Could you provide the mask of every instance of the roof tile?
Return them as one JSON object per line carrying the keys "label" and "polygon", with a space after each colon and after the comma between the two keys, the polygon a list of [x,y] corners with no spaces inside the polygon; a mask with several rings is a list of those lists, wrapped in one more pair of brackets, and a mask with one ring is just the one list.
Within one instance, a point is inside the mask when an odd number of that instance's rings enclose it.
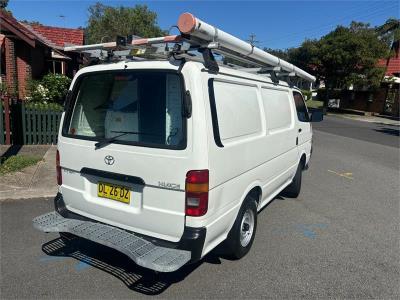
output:
{"label": "roof tile", "polygon": [[30,27],[35,33],[39,34],[57,46],[64,47],[66,44],[83,45],[84,39],[84,33],[83,29],[75,29],[67,28],[55,27],[40,25],[30,25]]}

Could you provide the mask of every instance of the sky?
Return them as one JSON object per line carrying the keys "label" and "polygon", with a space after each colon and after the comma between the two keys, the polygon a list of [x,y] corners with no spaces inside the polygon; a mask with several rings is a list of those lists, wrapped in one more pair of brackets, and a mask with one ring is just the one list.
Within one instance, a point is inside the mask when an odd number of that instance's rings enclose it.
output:
{"label": "sky", "polygon": [[[163,0],[153,1],[104,1],[98,0],[104,4],[112,6],[133,6],[137,4],[145,4],[158,15],[158,25],[163,29],[167,29],[176,24],[180,14],[184,12],[191,12],[197,17],[227,32],[245,40],[249,38],[249,34],[255,34],[255,38],[258,42],[257,46],[278,49],[282,49],[299,46],[307,38],[319,38],[333,30],[338,25],[349,25],[352,20],[370,23],[373,27],[382,24],[390,17],[399,18],[400,12],[399,1],[383,0],[378,1],[366,0],[350,1],[343,0],[329,1],[325,0],[311,1],[270,1],[266,0],[262,1],[167,1]],[[85,27],[88,19],[88,7],[98,1],[78,0],[50,0],[46,1],[26,0],[9,0],[8,8],[18,20],[37,21],[45,25],[75,28],[80,26]]]}

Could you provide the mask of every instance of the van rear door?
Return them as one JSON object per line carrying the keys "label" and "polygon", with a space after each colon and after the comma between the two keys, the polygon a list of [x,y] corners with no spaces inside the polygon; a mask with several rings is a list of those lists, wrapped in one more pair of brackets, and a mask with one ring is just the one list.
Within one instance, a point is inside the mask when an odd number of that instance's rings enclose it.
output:
{"label": "van rear door", "polygon": [[178,241],[183,233],[185,221],[185,177],[192,164],[189,154],[191,150],[187,140],[187,129],[188,121],[182,114],[182,98],[184,94],[183,76],[173,71],[128,70],[122,70],[85,73],[79,76],[74,85],[72,100],[64,116],[59,142],[59,149],[62,171],[62,182],[61,191],[67,208],[71,211],[102,222],[143,234],[172,241]]}

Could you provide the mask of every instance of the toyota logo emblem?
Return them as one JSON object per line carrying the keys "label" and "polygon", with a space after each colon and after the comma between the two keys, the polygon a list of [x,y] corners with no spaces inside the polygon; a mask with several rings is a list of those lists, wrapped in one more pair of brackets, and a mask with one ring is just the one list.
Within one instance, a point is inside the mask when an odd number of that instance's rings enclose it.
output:
{"label": "toyota logo emblem", "polygon": [[109,155],[105,156],[104,160],[107,165],[113,165],[115,161],[113,156]]}

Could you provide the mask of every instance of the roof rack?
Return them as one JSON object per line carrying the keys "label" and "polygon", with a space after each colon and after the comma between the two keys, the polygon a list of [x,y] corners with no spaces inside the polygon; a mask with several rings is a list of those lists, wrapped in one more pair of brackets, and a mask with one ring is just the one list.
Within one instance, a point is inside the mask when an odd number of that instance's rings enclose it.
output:
{"label": "roof rack", "polygon": [[[269,74],[272,80],[276,81],[280,79],[285,79],[289,81],[294,77],[310,82],[315,82],[316,78],[305,71],[275,56],[233,36],[197,18],[190,13],[184,13],[179,16],[177,27],[180,31],[180,35],[171,35],[162,37],[138,39],[132,39],[132,37],[117,37],[116,41],[112,42],[80,46],[71,46],[63,48],[66,51],[87,52],[93,50],[103,50],[107,51],[107,59],[111,60],[114,56],[115,51],[130,49],[131,56],[140,56],[146,53],[147,50],[152,53],[157,53],[159,57],[173,57],[184,56],[186,60],[191,57],[199,59],[190,52],[196,49],[202,56],[205,67],[211,72],[218,72],[219,68],[219,64],[214,57],[215,52],[225,57],[229,57],[251,66],[251,68],[246,68],[235,66],[235,68],[247,72],[257,74]],[[171,49],[168,44],[175,44]]]}

